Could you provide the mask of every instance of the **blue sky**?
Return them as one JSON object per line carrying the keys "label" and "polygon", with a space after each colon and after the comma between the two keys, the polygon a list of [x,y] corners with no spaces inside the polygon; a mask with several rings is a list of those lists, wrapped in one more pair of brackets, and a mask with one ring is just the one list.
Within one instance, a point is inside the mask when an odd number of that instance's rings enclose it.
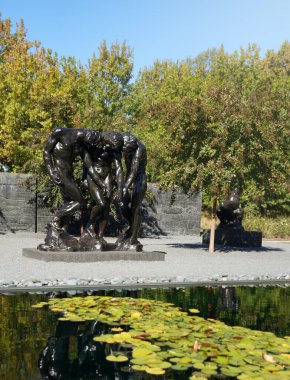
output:
{"label": "blue sky", "polygon": [[134,50],[134,71],[135,75],[140,69],[152,66],[153,62],[158,59],[182,60],[189,56],[193,57],[209,48],[218,47],[223,43],[226,51],[231,52],[242,47],[246,48],[249,43],[256,43],[261,49],[262,54],[269,49],[277,50],[284,41],[290,39],[290,0],[0,0],[0,10],[3,19],[10,18],[14,24],[23,17],[28,33],[28,39],[40,41],[45,48],[49,48],[65,56],[74,56],[85,65],[94,52],[98,52],[98,47],[104,39],[109,45],[116,41],[127,43]]}

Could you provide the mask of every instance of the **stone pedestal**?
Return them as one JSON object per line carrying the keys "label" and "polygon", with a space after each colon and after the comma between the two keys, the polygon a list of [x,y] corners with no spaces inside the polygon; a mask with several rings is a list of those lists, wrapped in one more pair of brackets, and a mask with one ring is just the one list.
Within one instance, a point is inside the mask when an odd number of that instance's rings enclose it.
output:
{"label": "stone pedestal", "polygon": [[149,252],[143,251],[139,252],[133,251],[121,251],[117,250],[105,251],[76,251],[72,252],[66,251],[42,251],[35,248],[24,248],[22,254],[22,255],[26,257],[44,261],[56,261],[69,262],[82,263],[87,262],[110,261],[118,261],[122,260],[131,261],[165,261],[165,252],[155,251]]}
{"label": "stone pedestal", "polygon": [[[256,231],[247,231],[240,229],[236,229],[230,228],[224,229],[220,228],[215,230],[215,244],[236,247],[253,247],[253,248],[262,246],[262,232]],[[202,237],[203,244],[209,244],[210,238],[210,230],[204,230]]]}

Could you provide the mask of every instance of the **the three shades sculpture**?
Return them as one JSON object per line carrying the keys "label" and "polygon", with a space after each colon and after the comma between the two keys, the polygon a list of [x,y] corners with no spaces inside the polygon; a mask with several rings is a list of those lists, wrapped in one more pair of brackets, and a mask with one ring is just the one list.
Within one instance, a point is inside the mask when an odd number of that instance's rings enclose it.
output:
{"label": "the three shades sculpture", "polygon": [[[132,133],[103,132],[87,129],[56,128],[49,137],[44,147],[44,161],[49,175],[53,182],[59,187],[64,202],[62,206],[56,210],[49,224],[45,243],[39,245],[38,249],[48,251],[66,250],[71,251],[83,251],[106,250],[109,246],[103,237],[108,223],[111,202],[115,204],[121,219],[126,220],[126,227],[121,230],[113,249],[142,251],[142,246],[138,240],[138,235],[141,223],[141,205],[147,188],[146,171],[147,158],[145,146]],[[88,212],[87,203],[73,176],[74,163],[77,157],[81,157],[83,164],[83,180],[95,204],[90,209],[89,217],[79,239],[69,233],[69,227],[75,214],[80,213],[84,224],[84,215]],[[125,174],[122,167],[122,155],[125,163]]]}

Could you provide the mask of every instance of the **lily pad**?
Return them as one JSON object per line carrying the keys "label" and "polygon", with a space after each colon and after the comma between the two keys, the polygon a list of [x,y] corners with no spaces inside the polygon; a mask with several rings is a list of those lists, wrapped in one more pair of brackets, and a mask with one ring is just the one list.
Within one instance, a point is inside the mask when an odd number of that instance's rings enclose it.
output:
{"label": "lily pad", "polygon": [[145,365],[138,365],[136,364],[132,366],[132,369],[136,371],[147,371],[145,370],[149,368],[149,367]]}
{"label": "lily pad", "polygon": [[171,368],[176,371],[185,371],[192,367],[191,365],[187,364],[178,363],[174,365],[173,364]]}
{"label": "lily pad", "polygon": [[193,314],[197,314],[201,312],[197,309],[191,308],[193,309],[189,309],[189,312]]}
{"label": "lily pad", "polygon": [[127,357],[123,355],[116,356],[112,355],[108,355],[107,357],[106,355],[106,360],[114,362],[125,362],[129,360],[128,357]]}
{"label": "lily pad", "polygon": [[152,375],[161,375],[165,374],[165,370],[164,370],[160,368],[148,368],[144,370],[146,371],[145,372]]}

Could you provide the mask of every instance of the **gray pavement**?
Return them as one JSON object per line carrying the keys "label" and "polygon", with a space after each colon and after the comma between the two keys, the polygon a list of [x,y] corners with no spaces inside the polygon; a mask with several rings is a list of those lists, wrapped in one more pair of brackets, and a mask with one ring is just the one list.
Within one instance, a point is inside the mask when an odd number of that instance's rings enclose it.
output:
{"label": "gray pavement", "polygon": [[[196,284],[206,282],[219,282],[223,283],[245,281],[283,281],[290,284],[290,242],[263,241],[263,247],[254,249],[236,249],[222,248],[218,249],[212,254],[208,253],[207,248],[201,244],[201,238],[197,236],[162,236],[158,238],[150,238],[140,239],[145,251],[166,251],[165,261],[148,262],[130,261],[109,261],[81,263],[53,262],[46,262],[22,256],[22,248],[36,248],[38,244],[44,242],[44,234],[24,233],[8,233],[0,235],[0,291],[12,287],[42,287],[67,286],[74,288],[80,286],[94,287],[109,284],[119,286],[137,284],[171,284],[188,283]],[[116,239],[108,238],[109,243]]]}

